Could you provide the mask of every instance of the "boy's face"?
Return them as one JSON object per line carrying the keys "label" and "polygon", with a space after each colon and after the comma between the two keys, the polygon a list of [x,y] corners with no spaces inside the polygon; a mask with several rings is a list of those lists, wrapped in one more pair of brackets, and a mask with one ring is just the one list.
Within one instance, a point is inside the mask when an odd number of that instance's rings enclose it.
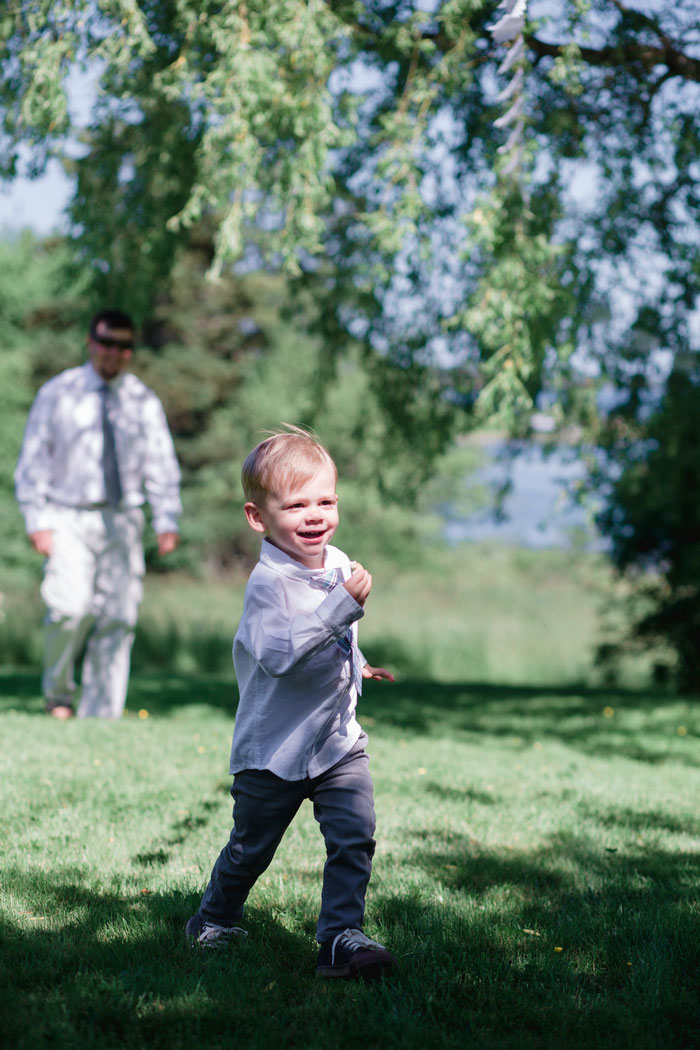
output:
{"label": "boy's face", "polygon": [[281,496],[269,495],[262,506],[249,502],[244,507],[248,522],[254,530],[266,534],[268,540],[285,553],[308,568],[323,568],[324,551],[336,531],[339,520],[337,502],[335,473],[331,466],[324,466],[310,479]]}

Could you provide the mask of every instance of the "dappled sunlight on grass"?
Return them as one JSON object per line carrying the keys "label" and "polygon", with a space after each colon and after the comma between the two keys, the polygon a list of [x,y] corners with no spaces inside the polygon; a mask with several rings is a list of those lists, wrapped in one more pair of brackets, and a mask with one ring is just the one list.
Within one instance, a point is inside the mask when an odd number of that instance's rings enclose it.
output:
{"label": "dappled sunlight on grass", "polygon": [[[591,689],[575,685],[555,687],[498,685],[490,682],[438,683],[426,680],[410,680],[398,683],[390,690],[367,690],[361,705],[375,725],[398,728],[408,733],[433,737],[449,737],[456,733],[472,738],[482,737],[503,742],[515,753],[540,746],[544,740],[553,740],[589,754],[626,757],[660,763],[671,758],[694,765],[700,765],[700,756],[695,743],[700,737],[700,706],[682,698],[670,698],[667,693],[655,694],[647,691]],[[613,719],[605,713],[611,706],[615,713]]]}
{"label": "dappled sunlight on grass", "polygon": [[396,684],[367,682],[359,706],[376,787],[377,849],[369,891],[366,932],[388,944],[400,962],[395,978],[375,985],[314,980],[315,932],[325,851],[311,805],[303,807],[249,899],[244,924],[250,936],[223,953],[192,952],[182,928],[198,904],[213,863],[231,828],[229,752],[238,694],[229,655],[241,588],[159,580],[146,605],[124,719],[58,722],[44,715],[38,670],[7,666],[0,673],[3,779],[10,785],[1,816],[0,979],[9,992],[1,1029],[9,1045],[35,1050],[53,1046],[98,1050],[111,1046],[264,1050],[277,1045],[315,1050],[357,1044],[372,1050],[562,1050],[687,1050],[700,1044],[697,981],[700,951],[697,869],[700,858],[700,703],[662,690],[597,686],[590,662],[598,563],[568,569],[564,556],[535,560],[474,549],[462,564],[436,558],[431,578],[379,569],[361,634],[367,658],[397,671]]}
{"label": "dappled sunlight on grass", "polygon": [[[392,1031],[395,1048],[478,1046],[532,1050],[636,1045],[636,1050],[693,1046],[700,1036],[695,975],[700,960],[696,870],[700,854],[695,708],[688,702],[645,693],[408,679],[395,685],[369,683],[360,710],[369,730],[378,823],[376,858],[368,896],[367,932],[388,944],[400,960],[396,978],[375,987],[314,982],[314,933],[325,851],[311,807],[304,806],[251,895],[245,918],[249,939],[222,955],[190,952],[181,930],[198,903],[213,862],[230,831],[228,756],[236,694],[230,675],[133,675],[129,716],[117,724],[94,721],[58,723],[43,716],[36,674],[6,671],[3,675],[4,775],[15,785],[3,812],[2,955],[0,978],[24,1000],[23,1012],[13,1013],[4,1029],[19,1047],[30,1027],[37,1045],[221,1047],[234,1040],[254,1050],[278,1045],[281,1021],[311,1050],[366,1032]],[[231,1004],[245,1002],[244,1017]]]}
{"label": "dappled sunlight on grass", "polygon": [[[515,752],[539,747],[544,739],[555,740],[591,755],[628,757],[652,763],[675,760],[692,765],[700,765],[697,741],[700,737],[700,703],[663,692],[587,688],[575,684],[549,687],[475,682],[446,683],[408,678],[393,684],[367,683],[360,705],[360,719],[371,732],[375,727],[397,728],[407,733],[447,738],[456,733],[472,738],[482,736],[503,741]],[[125,717],[180,717],[203,706],[225,712],[234,720],[238,694],[232,671],[218,675],[192,674],[141,674],[132,676]],[[0,711],[20,711],[36,714],[43,713],[38,674],[21,670],[1,671]]]}

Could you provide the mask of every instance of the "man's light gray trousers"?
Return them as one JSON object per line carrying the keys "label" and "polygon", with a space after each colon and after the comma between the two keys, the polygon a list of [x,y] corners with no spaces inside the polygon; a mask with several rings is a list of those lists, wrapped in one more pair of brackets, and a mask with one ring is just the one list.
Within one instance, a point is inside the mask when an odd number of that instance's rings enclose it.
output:
{"label": "man's light gray trousers", "polygon": [[121,511],[108,508],[80,509],[53,505],[52,510],[53,549],[45,565],[41,594],[47,609],[44,627],[44,669],[42,681],[44,696],[49,704],[71,703],[76,689],[74,673],[76,661],[84,649],[81,698],[77,714],[81,717],[119,718],[122,713],[126,697],[132,644],[143,587],[144,564],[142,540],[144,514],[139,507]]}

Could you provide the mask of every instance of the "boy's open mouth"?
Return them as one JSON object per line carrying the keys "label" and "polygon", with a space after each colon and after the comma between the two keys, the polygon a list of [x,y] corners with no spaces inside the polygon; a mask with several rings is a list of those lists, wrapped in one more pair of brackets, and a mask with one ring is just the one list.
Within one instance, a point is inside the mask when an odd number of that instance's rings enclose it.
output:
{"label": "boy's open mouth", "polygon": [[325,528],[320,530],[316,530],[301,532],[299,534],[301,538],[308,539],[317,539],[322,537],[325,533]]}

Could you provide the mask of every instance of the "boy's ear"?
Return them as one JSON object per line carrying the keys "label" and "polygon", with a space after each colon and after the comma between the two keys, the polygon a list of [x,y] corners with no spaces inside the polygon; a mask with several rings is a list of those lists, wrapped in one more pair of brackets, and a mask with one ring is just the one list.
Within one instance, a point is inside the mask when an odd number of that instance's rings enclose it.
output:
{"label": "boy's ear", "polygon": [[260,533],[266,532],[266,526],[259,508],[255,503],[251,502],[244,503],[244,510],[248,523],[253,530]]}

